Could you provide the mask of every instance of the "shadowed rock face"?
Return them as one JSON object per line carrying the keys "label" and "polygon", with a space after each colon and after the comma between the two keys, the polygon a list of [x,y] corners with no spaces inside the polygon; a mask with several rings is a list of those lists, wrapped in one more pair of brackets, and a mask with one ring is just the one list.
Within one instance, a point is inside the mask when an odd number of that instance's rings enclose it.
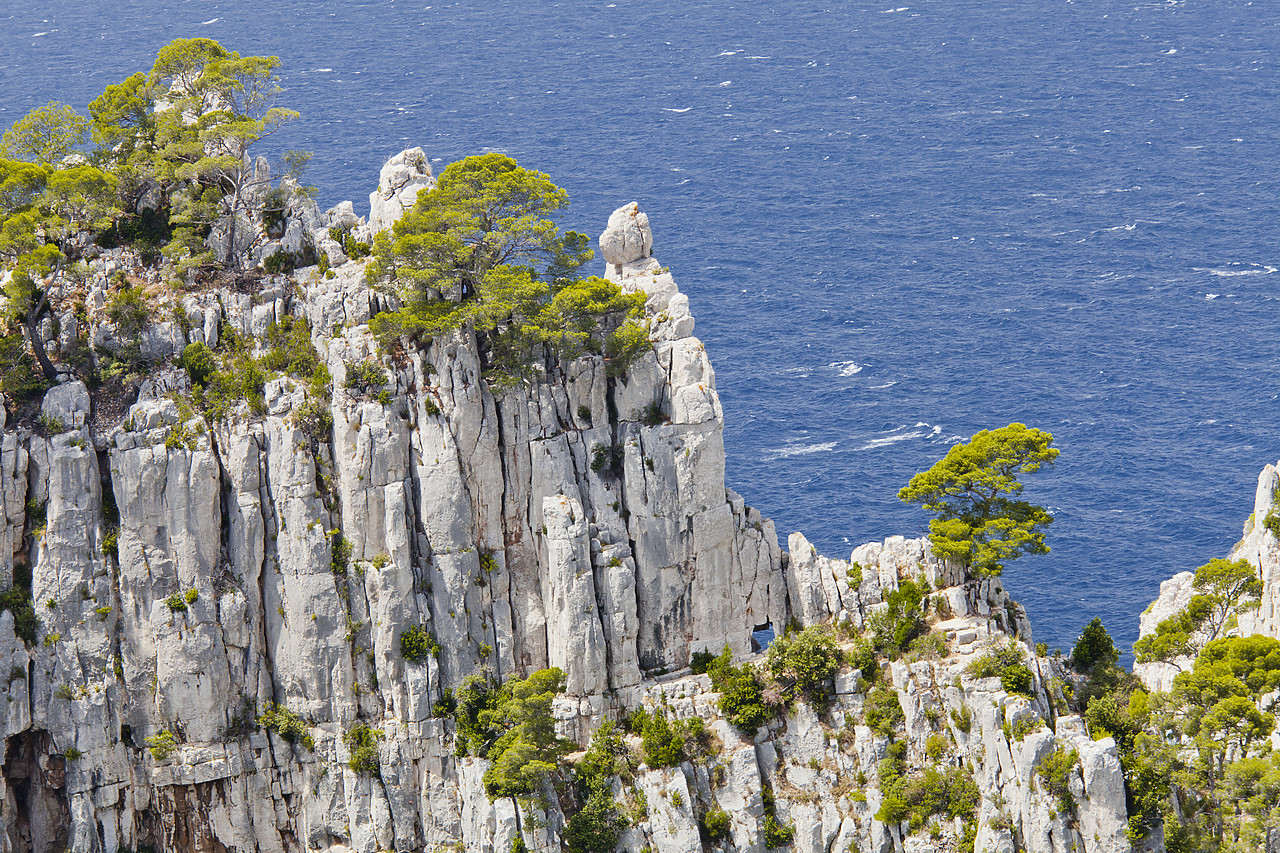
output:
{"label": "shadowed rock face", "polygon": [[7,738],[2,774],[5,786],[4,823],[8,844],[6,848],[14,853],[60,853],[67,848],[71,824],[66,787],[65,759],[62,755],[52,754],[52,743],[48,732],[31,729]]}
{"label": "shadowed rock face", "polygon": [[[860,725],[865,685],[843,671],[828,718],[805,706],[746,739],[724,720],[706,678],[681,672],[695,650],[750,655],[756,626],[868,621],[902,579],[927,575],[945,612],[946,657],[893,665],[889,678],[904,707],[910,759],[923,762],[930,735],[952,737],[951,760],[972,766],[983,793],[981,824],[1013,825],[1031,852],[1123,850],[1124,800],[1113,743],[1091,741],[1064,717],[1055,731],[1012,744],[1003,732],[1010,719],[1053,718],[1048,664],[1023,649],[1036,676],[1031,698],[965,676],[966,660],[1014,633],[1029,641],[1025,615],[996,582],[964,583],[963,572],[933,560],[926,542],[898,537],[857,549],[862,581],[850,587],[851,563],[819,556],[797,533],[788,567],[773,525],[724,485],[723,419],[712,369],[675,279],[654,259],[648,220],[633,203],[616,211],[602,240],[609,279],[645,298],[653,349],[617,377],[599,355],[547,366],[535,382],[495,398],[482,378],[483,356],[473,335],[462,333],[387,358],[366,328],[382,297],[368,290],[361,265],[325,244],[335,275],[268,278],[255,292],[213,291],[180,296],[186,323],[153,323],[146,334],[155,353],[180,353],[189,342],[213,344],[228,330],[261,342],[273,321],[304,316],[334,381],[330,398],[309,402],[302,384],[281,376],[267,381],[264,413],[242,408],[210,426],[191,412],[186,373],[161,367],[115,422],[78,381],[48,392],[43,412],[59,431],[0,421],[0,582],[28,564],[42,629],[31,649],[14,634],[12,612],[0,611],[0,676],[0,724],[6,744],[3,853],[13,850],[354,851],[508,850],[518,831],[532,850],[559,850],[565,818],[557,806],[533,815],[483,793],[484,760],[455,756],[451,720],[432,715],[448,690],[482,670],[502,679],[555,665],[567,672],[566,694],[554,705],[560,732],[584,744],[601,720],[644,705],[706,720],[723,748],[699,764],[636,775],[650,808],[627,832],[623,849],[701,850],[696,816],[715,802],[729,812],[736,849],[763,853],[763,784],[772,784],[778,820],[796,826],[795,851],[880,850],[902,832],[876,821],[877,789],[856,800],[852,780],[875,772],[889,741]],[[1078,748],[1083,761],[1072,779],[1081,811],[1068,823],[1033,783],[1036,760],[1061,743]],[[416,148],[387,163],[377,194],[384,228],[432,178]],[[150,274],[117,249],[95,261],[87,283],[90,340],[112,339],[103,315],[110,273]],[[354,771],[343,735],[358,721],[380,732],[377,776]],[[372,228],[341,204],[322,216],[308,207],[298,214],[321,242],[333,226],[366,237]],[[313,742],[288,740],[256,720],[271,702],[297,715]],[[431,633],[439,652],[415,663],[401,655],[400,634],[416,625]],[[370,360],[386,371],[385,386],[365,392],[346,388],[348,368]],[[333,420],[327,435],[308,433],[301,415],[317,403]],[[984,830],[988,850],[1006,843],[996,830]],[[598,448],[617,464],[593,465]]]}

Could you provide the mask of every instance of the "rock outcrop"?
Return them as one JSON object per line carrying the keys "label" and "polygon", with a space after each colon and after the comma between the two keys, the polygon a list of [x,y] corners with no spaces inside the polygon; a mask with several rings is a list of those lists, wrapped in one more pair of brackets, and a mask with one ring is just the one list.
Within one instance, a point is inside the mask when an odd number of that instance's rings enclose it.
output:
{"label": "rock outcrop", "polygon": [[[210,426],[189,407],[185,372],[159,371],[120,417],[75,380],[47,392],[40,429],[0,418],[0,587],[29,582],[41,625],[34,644],[17,636],[13,609],[0,611],[0,733],[5,739],[0,850],[343,851],[508,850],[519,834],[531,850],[561,850],[565,817],[556,802],[489,801],[482,782],[486,761],[455,755],[452,719],[439,707],[468,676],[487,671],[499,680],[558,665],[568,678],[555,710],[560,731],[583,744],[600,722],[642,706],[703,719],[724,748],[697,763],[639,771],[629,794],[648,803],[624,835],[623,849],[704,850],[697,819],[714,803],[731,815],[730,849],[763,852],[765,817],[794,827],[794,851],[926,849],[879,819],[878,769],[891,740],[862,723],[868,687],[848,668],[839,675],[833,707],[821,715],[803,702],[749,739],[723,719],[707,678],[687,673],[691,653],[706,649],[751,658],[753,630],[830,622],[863,627],[904,579],[928,579],[942,648],[891,664],[888,677],[903,709],[907,765],[968,767],[981,792],[976,850],[1124,851],[1124,790],[1113,742],[1089,740],[1077,717],[1061,716],[1052,661],[1033,655],[1026,616],[996,581],[966,582],[962,572],[933,558],[925,541],[897,538],[856,548],[848,562],[820,557],[799,533],[782,553],[773,524],[724,485],[723,415],[712,370],[684,296],[654,258],[648,220],[633,203],[616,211],[601,242],[611,279],[645,298],[653,347],[620,377],[593,354],[549,368],[532,384],[496,397],[485,384],[477,339],[463,332],[391,358],[380,352],[365,324],[380,309],[359,264],[324,244],[324,228],[383,230],[433,181],[424,153],[413,148],[385,166],[367,227],[343,204],[323,215],[301,205],[294,214],[335,264],[332,276],[271,277],[256,293],[208,292],[182,296],[184,323],[152,324],[156,350],[170,358],[193,341],[213,345],[226,330],[260,341],[274,321],[305,316],[335,389],[323,408],[333,427],[322,436],[307,427],[306,395],[293,379],[270,378],[260,413],[243,408]],[[967,674],[970,661],[1013,638],[1035,679],[1023,696]],[[87,295],[93,340],[113,339],[103,311],[110,274],[145,275],[118,249],[95,260]],[[1047,790],[1036,769],[1054,750],[1075,750],[1068,809]],[[356,723],[376,731],[378,775],[351,768]],[[401,653],[401,635],[420,627],[434,638],[439,653],[414,662]],[[382,388],[352,390],[347,373],[367,362],[386,372]],[[272,706],[296,716],[309,737],[258,722]],[[958,821],[937,830],[950,844],[962,831]]]}
{"label": "rock outcrop", "polygon": [[377,189],[370,194],[370,214],[368,223],[371,234],[389,228],[410,207],[415,203],[420,192],[435,187],[435,180],[427,157],[421,148],[412,148],[402,152],[388,160],[382,168]]}

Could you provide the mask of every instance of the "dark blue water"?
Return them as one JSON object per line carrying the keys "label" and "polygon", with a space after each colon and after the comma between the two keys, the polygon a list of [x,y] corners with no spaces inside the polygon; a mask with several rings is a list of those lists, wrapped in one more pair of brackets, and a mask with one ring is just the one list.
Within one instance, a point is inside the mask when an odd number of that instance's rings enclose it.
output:
{"label": "dark blue water", "polygon": [[716,365],[727,425],[729,482],[788,532],[800,528],[825,552],[845,555],[856,542],[923,530],[925,516],[896,502],[896,490],[963,436],[1018,420],[1054,432],[1062,457],[1027,490],[1054,510],[1050,555],[1014,562],[1005,574],[1045,642],[1065,648],[1095,613],[1126,647],[1161,579],[1227,551],[1249,512],[1258,469],[1279,456],[1276,337],[1280,256],[1280,17],[1271,3],[899,0],[883,3],[612,3],[194,2],[60,2],[0,11],[0,125],[55,97],[81,108],[106,85],[150,65],[157,49],[175,36],[209,36],[236,50],[282,57],[283,102],[304,116],[263,147],[310,149],[324,203],[352,197],[362,209],[385,156],[418,144],[443,163],[491,148],[507,152],[565,185],[575,203],[564,224],[597,234],[612,208],[635,198],[654,221],[656,253],[678,275]]}

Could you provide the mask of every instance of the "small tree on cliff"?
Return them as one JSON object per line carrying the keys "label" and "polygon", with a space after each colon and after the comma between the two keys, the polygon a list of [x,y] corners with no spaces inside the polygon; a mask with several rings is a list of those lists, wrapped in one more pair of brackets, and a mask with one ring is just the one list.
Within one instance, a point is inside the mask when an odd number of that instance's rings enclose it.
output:
{"label": "small tree on cliff", "polygon": [[999,429],[976,433],[969,442],[954,445],[943,459],[924,472],[919,473],[897,494],[903,502],[920,505],[937,516],[929,522],[929,538],[937,557],[962,563],[974,577],[999,576],[1005,563],[1025,553],[1048,553],[1043,530],[1054,519],[1044,508],[1019,499],[1023,486],[1018,477],[1052,464],[1060,452],[1051,446],[1052,434],[1016,423]]}
{"label": "small tree on cliff", "polygon": [[401,336],[424,339],[463,327],[478,334],[490,382],[503,387],[528,376],[545,350],[570,359],[589,352],[607,355],[616,370],[649,345],[646,331],[638,321],[644,308],[643,294],[624,294],[616,284],[596,277],[579,278],[578,269],[593,256],[585,234],[559,231],[553,219],[568,203],[567,194],[542,173],[526,169],[504,154],[491,153],[466,158],[445,168],[433,190],[423,191],[391,231],[377,235],[366,274],[370,284],[391,287],[404,307],[375,316],[370,327],[387,343]]}

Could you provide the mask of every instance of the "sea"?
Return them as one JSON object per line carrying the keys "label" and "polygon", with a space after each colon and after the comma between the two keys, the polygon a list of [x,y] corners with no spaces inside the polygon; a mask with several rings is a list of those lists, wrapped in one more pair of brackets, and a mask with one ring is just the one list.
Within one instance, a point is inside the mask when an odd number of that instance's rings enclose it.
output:
{"label": "sea", "polygon": [[1027,478],[1026,496],[1051,508],[1050,553],[1009,563],[1004,584],[1028,609],[1037,640],[1068,651],[1084,623],[1098,615],[1126,651],[1162,580],[1229,552],[1251,510],[1258,470],[1279,457],[1280,311],[1280,12],[1275,4],[1237,0],[932,0],[740,2],[526,2],[33,0],[0,8],[0,127],[53,99],[82,108],[107,85],[150,67],[158,49],[175,37],[211,37],[233,51],[281,57],[279,102],[302,117],[259,145],[267,156],[304,148],[323,207],[351,198],[363,214],[382,162],[405,147],[422,146],[437,170],[466,155],[499,150],[551,176],[572,198],[561,226],[598,235],[612,210],[634,199],[653,222],[655,253],[688,294],[723,400],[728,484],[775,522],[781,537],[800,530],[825,554],[847,558],[857,543],[924,532],[928,517],[895,497],[906,481],[977,431],[1019,421],[1054,433],[1058,463]]}

